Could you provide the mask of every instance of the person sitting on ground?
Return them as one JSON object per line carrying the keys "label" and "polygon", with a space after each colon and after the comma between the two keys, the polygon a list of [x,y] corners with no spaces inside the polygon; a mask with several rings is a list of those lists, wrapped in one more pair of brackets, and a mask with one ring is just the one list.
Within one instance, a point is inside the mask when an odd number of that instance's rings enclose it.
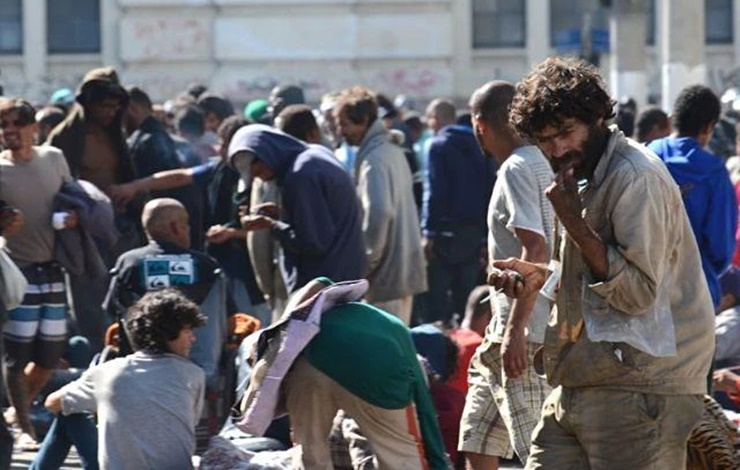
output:
{"label": "person sitting on ground", "polygon": [[465,469],[465,462],[464,455],[457,450],[460,423],[465,405],[466,393],[455,388],[450,382],[456,372],[460,350],[455,341],[450,337],[449,332],[444,330],[442,324],[422,324],[411,329],[411,335],[418,355],[423,358],[422,363],[426,370],[430,394],[433,401],[446,451],[455,469]]}
{"label": "person sitting on ground", "polygon": [[[218,386],[219,363],[226,336],[227,317],[236,313],[236,308],[230,295],[216,288],[216,283],[223,282],[220,267],[214,259],[199,251],[190,249],[188,214],[183,205],[174,199],[160,198],[146,203],[141,220],[150,244],[124,253],[117,261],[103,308],[115,319],[147,293],[167,287],[176,287],[208,313],[209,321],[207,326],[198,333],[199,344],[191,358],[206,371],[209,390]],[[121,348],[125,354],[130,350],[126,335],[120,335]]]}
{"label": "person sitting on ground", "polygon": [[227,278],[239,311],[252,313],[264,324],[269,324],[270,316],[261,290],[257,283],[249,256],[249,251],[244,241],[246,234],[241,228],[239,217],[239,207],[249,205],[250,188],[239,188],[239,175],[228,162],[226,152],[234,134],[242,127],[246,125],[246,121],[238,116],[232,116],[223,121],[218,131],[220,142],[220,158],[191,168],[182,168],[158,172],[125,185],[111,187],[111,194],[117,204],[123,204],[142,193],[195,185],[201,192],[203,198],[207,244],[206,253],[218,261]]}
{"label": "person sitting on ground", "polygon": [[468,392],[468,369],[471,361],[478,347],[482,344],[486,329],[492,318],[491,304],[488,297],[490,291],[488,286],[482,285],[476,287],[469,295],[461,327],[449,331],[449,337],[458,344],[459,352],[456,370],[448,382],[451,386],[464,393]]}
{"label": "person sitting on ground", "polygon": [[174,289],[165,289],[147,294],[128,311],[126,325],[136,352],[126,357],[113,360],[88,369],[80,378],[48,396],[45,405],[51,412],[67,416],[79,413],[98,413],[98,463],[101,469],[136,469],[147,468],[170,469],[190,469],[195,448],[195,426],[201,414],[204,400],[205,376],[202,370],[187,359],[195,339],[194,330],[205,324],[205,318],[194,303]]}

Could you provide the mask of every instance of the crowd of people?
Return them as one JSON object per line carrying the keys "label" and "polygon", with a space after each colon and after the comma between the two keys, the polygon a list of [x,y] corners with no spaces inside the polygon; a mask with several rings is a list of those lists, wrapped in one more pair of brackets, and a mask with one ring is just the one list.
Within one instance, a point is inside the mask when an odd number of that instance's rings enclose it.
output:
{"label": "crowd of people", "polygon": [[[595,68],[578,59],[551,56],[516,83],[497,80],[482,84],[459,109],[452,100],[437,97],[420,113],[406,96],[394,100],[361,85],[323,95],[316,109],[289,83],[238,111],[228,99],[198,84],[157,105],[141,87],[124,87],[112,67],[90,70],[76,90],[59,90],[42,106],[19,97],[0,98],[0,228],[4,242],[0,291],[3,322],[3,374],[8,408],[0,415],[0,469],[9,467],[13,449],[38,450],[32,469],[60,468],[72,445],[87,469],[210,468],[498,469],[500,459],[518,459],[527,468],[679,468],[712,458],[739,466],[730,429],[710,452],[696,442],[710,411],[740,403],[740,181],[734,159],[712,154],[712,137],[725,112],[720,98],[708,86],[684,88],[669,114],[652,105],[638,113],[633,100],[616,103]],[[210,446],[196,446],[196,426],[217,417]],[[41,426],[33,414],[42,404],[55,416]],[[213,416],[211,405],[220,400],[237,413]]]}

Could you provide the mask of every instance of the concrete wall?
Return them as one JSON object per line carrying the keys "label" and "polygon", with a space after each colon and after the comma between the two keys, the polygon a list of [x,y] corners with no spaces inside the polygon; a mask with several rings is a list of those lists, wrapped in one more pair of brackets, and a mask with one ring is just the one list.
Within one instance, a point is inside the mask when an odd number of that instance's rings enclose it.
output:
{"label": "concrete wall", "polygon": [[[263,96],[277,83],[292,82],[304,87],[310,100],[317,100],[324,92],[361,83],[393,96],[402,92],[423,101],[442,95],[464,101],[475,87],[493,78],[517,81],[531,66],[553,52],[549,45],[549,11],[540,0],[527,0],[526,48],[473,50],[471,27],[471,0],[101,0],[101,53],[89,55],[47,55],[45,48],[45,0],[24,0],[24,54],[20,56],[0,56],[1,80],[8,94],[22,94],[41,101],[60,86],[75,87],[87,69],[104,64],[116,65],[126,84],[144,86],[156,100],[168,99],[194,81],[201,81],[240,103]],[[737,66],[740,40],[734,45],[705,47],[709,83]],[[659,62],[654,48],[648,48],[646,71],[649,92],[660,93]],[[609,57],[602,57],[603,76],[609,77]],[[740,12],[735,9],[736,24],[740,24]]]}

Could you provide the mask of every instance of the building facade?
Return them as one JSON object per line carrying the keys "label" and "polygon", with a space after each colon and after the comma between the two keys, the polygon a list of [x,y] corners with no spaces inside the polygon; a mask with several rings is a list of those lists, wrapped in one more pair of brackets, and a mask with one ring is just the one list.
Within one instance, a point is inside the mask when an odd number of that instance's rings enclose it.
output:
{"label": "building facade", "polygon": [[[517,81],[533,64],[554,53],[599,53],[599,63],[617,95],[637,94],[638,103],[672,91],[661,79],[662,71],[678,72],[685,44],[674,44],[679,38],[695,46],[691,79],[707,82],[719,90],[731,83],[740,62],[740,0],[475,0],[1,0],[0,5],[0,82],[8,95],[24,95],[42,103],[57,87],[75,87],[86,70],[103,64],[116,66],[126,84],[143,86],[157,100],[167,99],[197,80],[239,102],[266,96],[275,84],[289,82],[303,86],[311,100],[318,100],[323,93],[360,83],[391,95],[405,94],[423,101],[441,95],[464,101],[479,83],[496,78]],[[608,45],[609,28],[613,45]]]}

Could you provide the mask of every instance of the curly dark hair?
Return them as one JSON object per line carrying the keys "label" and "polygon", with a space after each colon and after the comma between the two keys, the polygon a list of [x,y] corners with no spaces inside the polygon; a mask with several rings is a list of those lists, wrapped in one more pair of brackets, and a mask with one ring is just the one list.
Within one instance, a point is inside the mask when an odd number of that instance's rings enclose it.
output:
{"label": "curly dark hair", "polygon": [[532,71],[517,84],[517,91],[510,108],[509,122],[520,135],[531,138],[547,127],[560,128],[564,119],[575,118],[589,125],[593,125],[600,119],[607,121],[615,116],[614,107],[617,102],[610,97],[602,78],[595,67],[580,59],[561,57],[550,57],[534,67]]}
{"label": "curly dark hair", "polygon": [[168,353],[167,341],[171,341],[177,338],[183,328],[197,328],[203,326],[206,321],[206,317],[202,315],[198,306],[178,290],[171,288],[167,288],[146,294],[128,310],[125,325],[134,350],[145,350],[157,354]]}
{"label": "curly dark hair", "polygon": [[335,107],[335,113],[346,113],[347,118],[355,124],[361,124],[366,117],[368,125],[373,123],[378,118],[378,104],[376,94],[370,89],[360,86],[356,86],[351,88],[343,90],[338,97]]}
{"label": "curly dark hair", "polygon": [[680,136],[697,137],[707,126],[715,124],[719,119],[721,110],[720,101],[716,94],[709,87],[702,85],[693,85],[685,88],[680,92],[675,101],[673,112],[671,119],[674,127],[678,132]]}

